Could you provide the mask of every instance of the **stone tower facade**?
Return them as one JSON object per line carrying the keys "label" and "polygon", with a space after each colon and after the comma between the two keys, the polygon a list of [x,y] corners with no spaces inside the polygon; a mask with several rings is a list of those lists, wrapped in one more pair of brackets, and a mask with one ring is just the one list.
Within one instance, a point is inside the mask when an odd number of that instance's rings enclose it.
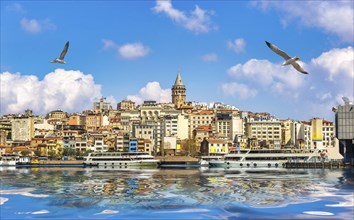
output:
{"label": "stone tower facade", "polygon": [[182,81],[181,76],[179,71],[178,73],[175,82],[171,90],[172,90],[172,103],[176,106],[174,107],[179,108],[186,103],[186,89]]}

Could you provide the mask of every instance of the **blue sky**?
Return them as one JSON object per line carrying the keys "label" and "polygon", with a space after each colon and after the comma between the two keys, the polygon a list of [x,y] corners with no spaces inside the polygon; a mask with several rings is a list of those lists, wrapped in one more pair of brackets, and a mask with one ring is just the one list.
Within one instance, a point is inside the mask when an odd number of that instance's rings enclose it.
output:
{"label": "blue sky", "polygon": [[[42,114],[58,109],[72,113],[92,108],[92,103],[104,95],[114,106],[124,99],[130,99],[140,104],[145,100],[154,100],[161,102],[171,102],[171,88],[179,70],[187,90],[187,101],[212,102],[222,102],[236,107],[243,111],[268,112],[281,119],[307,120],[316,117],[333,120],[334,116],[331,109],[334,105],[343,104],[341,97],[345,96],[352,100],[354,96],[353,61],[354,24],[353,1],[212,1],[1,1],[1,114],[20,113],[29,108],[36,114]],[[292,66],[281,66],[284,60],[266,46],[265,39],[293,56],[301,57],[301,63],[310,75],[299,74]],[[49,63],[59,55],[66,41],[71,41],[64,65]]]}

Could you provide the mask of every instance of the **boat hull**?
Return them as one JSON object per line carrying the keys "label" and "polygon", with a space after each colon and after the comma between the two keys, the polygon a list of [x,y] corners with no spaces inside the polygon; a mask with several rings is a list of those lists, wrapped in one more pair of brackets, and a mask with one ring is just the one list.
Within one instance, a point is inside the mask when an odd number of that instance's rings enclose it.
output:
{"label": "boat hull", "polygon": [[118,167],[122,168],[129,167],[157,167],[159,162],[159,160],[135,160],[137,161],[132,160],[128,161],[127,160],[123,161],[94,161],[86,162],[85,160],[84,165],[87,166],[91,166],[108,167],[106,166],[114,167]]}
{"label": "boat hull", "polygon": [[16,166],[17,161],[0,161],[0,166]]}
{"label": "boat hull", "polygon": [[239,169],[246,168],[284,168],[285,166],[286,161],[280,161],[282,160],[278,161],[211,161],[209,162],[210,166],[210,167],[221,168],[241,168]]}

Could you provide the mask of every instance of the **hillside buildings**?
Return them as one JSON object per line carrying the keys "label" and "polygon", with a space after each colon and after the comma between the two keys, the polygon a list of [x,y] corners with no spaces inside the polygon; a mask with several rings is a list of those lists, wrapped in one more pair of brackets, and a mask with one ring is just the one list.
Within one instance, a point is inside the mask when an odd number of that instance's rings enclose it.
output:
{"label": "hillside buildings", "polygon": [[0,140],[1,148],[6,148],[7,151],[16,151],[16,147],[20,146],[24,149],[37,149],[32,154],[57,157],[70,155],[75,156],[81,156],[90,151],[143,151],[155,155],[206,155],[216,153],[224,154],[236,150],[253,148],[258,149],[299,149],[304,151],[325,150],[335,149],[338,144],[335,137],[340,137],[342,153],[349,155],[354,154],[349,146],[354,134],[352,130],[353,124],[349,125],[344,118],[354,118],[350,113],[350,105],[339,106],[336,117],[340,127],[336,128],[335,124],[324,119],[314,118],[309,121],[279,120],[268,113],[254,113],[240,110],[236,107],[217,102],[213,103],[191,102],[187,101],[186,87],[183,82],[179,71],[172,87],[172,103],[158,103],[153,100],[145,100],[140,106],[129,100],[123,100],[113,109],[110,103],[103,97],[97,102],[93,102],[93,108],[79,113],[69,114],[60,110],[49,112],[45,117],[32,115],[31,110],[22,115],[3,115],[0,121]]}

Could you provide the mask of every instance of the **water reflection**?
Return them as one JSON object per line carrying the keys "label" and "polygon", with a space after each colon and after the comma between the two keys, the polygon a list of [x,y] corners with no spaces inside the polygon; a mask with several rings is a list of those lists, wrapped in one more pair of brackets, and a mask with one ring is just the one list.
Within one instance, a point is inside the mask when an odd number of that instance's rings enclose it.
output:
{"label": "water reflection", "polygon": [[[49,206],[58,207],[87,209],[96,207],[105,207],[97,214],[121,214],[121,210],[147,210],[151,213],[159,214],[168,212],[185,213],[210,213],[211,209],[217,209],[224,217],[237,216],[241,213],[251,209],[253,214],[271,208],[280,208],[292,205],[307,204],[322,200],[329,201],[324,205],[328,208],[345,208],[353,212],[353,177],[341,171],[319,170],[292,170],[269,172],[241,172],[234,170],[164,169],[131,169],[127,170],[88,168],[36,168],[32,169],[0,169],[1,184],[1,195],[6,199],[6,196],[22,190],[22,193],[35,197],[49,195]],[[316,210],[304,210],[301,214],[316,213]],[[8,199],[4,203],[9,203]]]}

